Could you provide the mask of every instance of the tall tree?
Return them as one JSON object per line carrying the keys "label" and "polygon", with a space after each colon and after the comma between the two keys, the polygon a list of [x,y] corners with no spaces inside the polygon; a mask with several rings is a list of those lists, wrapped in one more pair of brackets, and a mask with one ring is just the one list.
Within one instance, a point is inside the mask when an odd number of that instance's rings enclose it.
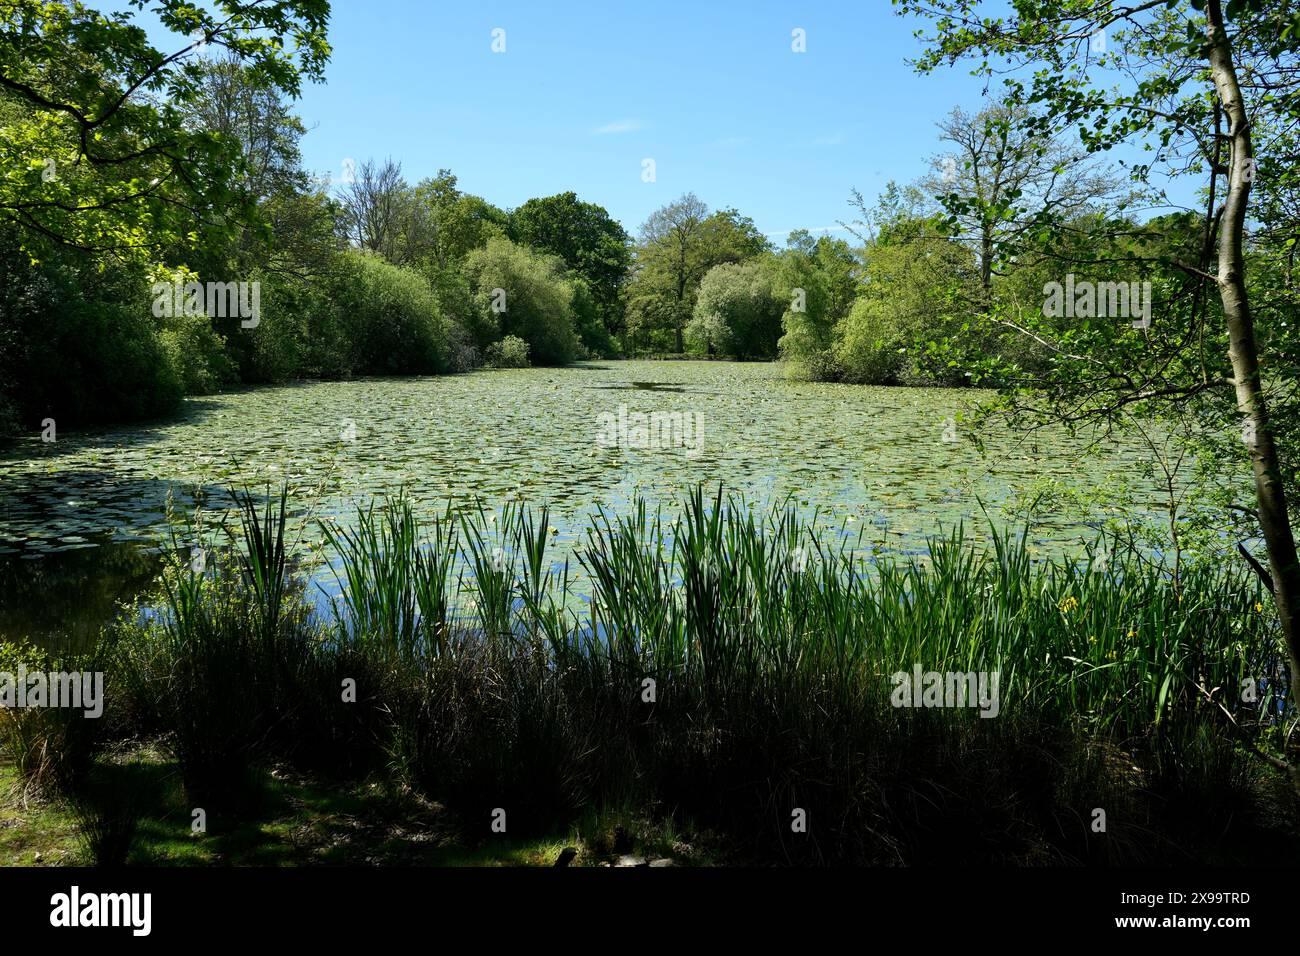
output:
{"label": "tall tree", "polygon": [[1046,217],[1073,217],[1112,195],[1117,188],[1113,177],[1095,167],[1085,149],[1071,146],[1061,137],[1046,137],[1026,128],[1027,109],[1007,102],[998,102],[973,115],[957,108],[937,124],[941,139],[953,152],[933,158],[931,172],[920,184],[943,205],[962,239],[973,244],[979,258],[981,284],[987,302],[991,294],[992,279],[998,260],[1015,254],[1017,241]]}
{"label": "tall tree", "polygon": [[349,240],[357,246],[378,253],[395,265],[409,265],[417,260],[419,250],[425,247],[434,226],[428,212],[402,177],[401,165],[390,159],[380,163],[367,160],[357,169],[355,178],[341,187],[340,201],[344,211],[344,222]]}
{"label": "tall tree", "polygon": [[750,220],[734,209],[724,209],[710,214],[707,206],[693,192],[687,194],[655,211],[642,226],[633,274],[634,280],[629,306],[642,326],[670,328],[678,354],[685,350],[685,326],[691,319],[700,280],[717,264],[742,262],[766,252],[771,246]]}
{"label": "tall tree", "polygon": [[675,339],[678,354],[685,352],[684,329],[691,316],[690,291],[704,274],[702,248],[706,236],[705,223],[709,209],[695,194],[689,193],[655,211],[642,226],[637,267],[649,276],[659,275],[665,278],[672,297],[668,313]]}
{"label": "tall tree", "polygon": [[585,280],[595,302],[600,318],[610,332],[617,332],[621,324],[621,295],[631,261],[630,238],[620,224],[601,205],[580,201],[572,191],[549,197],[530,199],[510,215],[510,234],[515,241],[560,257],[569,269]]}
{"label": "tall tree", "polygon": [[796,230],[788,236],[785,250],[777,256],[774,271],[774,290],[785,306],[782,322],[784,333],[780,343],[781,354],[800,376],[826,377],[830,370],[825,359],[833,344],[835,329],[847,316],[858,291],[862,275],[862,263],[847,242],[827,236],[815,238],[806,230]]}
{"label": "tall tree", "polygon": [[[238,220],[232,223],[229,246],[211,240],[197,253],[191,248],[173,254],[204,274],[213,273],[246,276],[254,269],[295,272],[304,259],[332,247],[315,228],[323,221],[319,214],[328,212],[317,203],[303,203],[297,199],[309,190],[310,180],[301,163],[300,141],[306,131],[300,119],[292,112],[281,91],[258,81],[233,53],[207,59],[200,65],[201,84],[188,111],[198,126],[219,136],[232,152],[231,188],[238,197],[238,208],[256,210],[254,221]],[[303,215],[309,211],[317,215],[309,219]],[[310,244],[303,240],[310,233]]]}
{"label": "tall tree", "polygon": [[[1242,424],[1254,487],[1255,513],[1271,570],[1264,577],[1273,594],[1291,670],[1293,695],[1300,699],[1300,571],[1281,459],[1260,367],[1255,308],[1246,276],[1246,224],[1260,160],[1255,130],[1293,131],[1300,122],[1300,73],[1295,66],[1300,37],[1300,10],[1268,0],[1170,0],[1132,4],[1115,0],[1010,0],[1008,15],[982,16],[970,0],[894,0],[902,13],[931,19],[936,27],[917,66],[925,72],[972,57],[978,74],[1005,74],[1007,98],[1024,133],[1046,138],[1067,127],[1075,129],[1083,146],[1094,153],[1124,144],[1152,147],[1154,160],[1133,170],[1140,184],[1162,175],[1198,173],[1204,179],[1204,239],[1194,261],[1163,261],[1186,277],[1182,298],[1170,299],[1149,330],[1085,321],[1056,335],[1034,333],[1075,377],[1053,379],[1070,417],[1114,415],[1118,410],[1164,402],[1186,403],[1230,389]],[[1070,222],[1048,216],[1038,226],[1040,246],[1073,245],[1077,235]],[[1217,343],[1223,350],[1218,361],[1208,349]],[[1294,162],[1280,175],[1295,177]]]}
{"label": "tall tree", "polygon": [[186,107],[198,99],[204,86],[201,49],[226,50],[239,59],[259,85],[295,96],[303,80],[320,78],[329,53],[325,32],[330,8],[327,0],[285,0],[263,4],[218,0],[204,7],[182,0],[158,0],[153,9],[163,27],[181,36],[171,54],[155,49],[134,18],[144,0],[133,0],[130,11],[104,14],[75,1],[9,0],[0,6],[0,89],[11,121],[0,124],[0,151],[7,159],[0,180],[0,219],[19,227],[24,248],[35,255],[50,241],[90,252],[129,253],[168,247],[206,221],[233,222],[241,197],[231,189],[229,145],[211,130],[186,123]]}
{"label": "tall tree", "polygon": [[744,262],[771,250],[771,244],[759,230],[751,218],[742,214],[734,208],[726,208],[715,212],[703,222],[704,240],[700,253],[706,265],[705,271],[719,264]]}
{"label": "tall tree", "polygon": [[450,170],[442,169],[437,176],[422,180],[414,191],[428,225],[421,238],[425,245],[416,257],[430,273],[454,268],[473,250],[484,247],[492,238],[506,237],[511,218],[507,213],[480,197],[463,192],[458,185],[458,179]]}

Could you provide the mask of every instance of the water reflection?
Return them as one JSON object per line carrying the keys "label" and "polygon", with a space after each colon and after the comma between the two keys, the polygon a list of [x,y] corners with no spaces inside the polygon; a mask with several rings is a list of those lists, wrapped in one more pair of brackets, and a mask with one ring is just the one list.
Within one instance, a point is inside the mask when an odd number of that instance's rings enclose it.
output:
{"label": "water reflection", "polygon": [[160,551],[101,539],[81,548],[43,555],[11,553],[0,556],[0,640],[29,640],[41,646],[80,649],[90,646],[102,625],[115,617],[123,603],[132,607],[148,592],[162,565]]}

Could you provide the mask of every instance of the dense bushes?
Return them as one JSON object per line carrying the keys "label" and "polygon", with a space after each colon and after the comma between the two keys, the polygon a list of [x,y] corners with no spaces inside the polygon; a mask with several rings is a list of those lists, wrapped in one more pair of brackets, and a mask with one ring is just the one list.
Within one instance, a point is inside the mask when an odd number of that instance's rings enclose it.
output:
{"label": "dense bushes", "polygon": [[47,416],[63,427],[160,415],[172,409],[183,395],[209,393],[239,382],[276,382],[298,377],[440,373],[453,366],[457,335],[424,276],[357,251],[340,253],[332,260],[329,273],[309,281],[257,272],[248,280],[261,283],[261,312],[256,326],[244,328],[238,319],[212,319],[205,315],[154,315],[151,282],[169,280],[170,273],[149,274],[128,264],[98,265],[72,253],[60,254],[33,265],[11,250],[0,256],[0,281],[13,291],[0,302],[0,435],[38,427]]}
{"label": "dense bushes", "polygon": [[584,351],[592,355],[604,358],[616,357],[619,353],[619,348],[606,324],[605,314],[595,296],[589,283],[581,277],[571,276],[570,281],[573,290],[572,305],[575,327]]}
{"label": "dense bushes", "polygon": [[233,363],[224,350],[223,342],[206,316],[185,316],[163,319],[159,334],[167,362],[177,372],[182,393],[191,395],[211,393],[236,381],[237,373]]}
{"label": "dense bushes", "polygon": [[360,375],[431,374],[472,369],[487,361],[501,367],[567,363],[589,352],[577,332],[577,322],[594,353],[611,354],[615,348],[584,281],[567,276],[557,259],[540,255],[501,238],[470,254],[462,267],[423,271],[391,264],[375,254],[356,250],[337,251],[314,266],[318,271],[308,277],[258,269],[246,281],[260,284],[260,313],[256,324],[198,314],[156,315],[150,295],[153,281],[204,281],[192,272],[128,265],[98,266],[70,252],[33,265],[12,249],[0,257],[0,280],[19,292],[0,301],[0,436],[35,427],[48,416],[61,426],[154,416],[171,410],[183,395],[213,392],[237,383],[270,383],[305,377],[341,378]]}
{"label": "dense bushes", "polygon": [[[273,383],[300,378],[456,372],[477,368],[490,355],[497,364],[518,366],[522,354],[513,339],[525,342],[531,362],[560,365],[589,354],[616,355],[612,330],[622,317],[621,293],[630,259],[627,235],[604,209],[568,194],[528,202],[514,216],[480,197],[464,194],[448,169],[411,187],[396,163],[363,162],[344,183],[324,187],[304,170],[299,144],[305,129],[285,96],[295,84],[270,82],[251,65],[259,56],[193,59],[165,110],[140,114],[142,124],[176,124],[162,139],[195,137],[204,161],[176,180],[177,194],[151,188],[127,203],[120,196],[70,210],[49,195],[77,195],[72,185],[106,188],[118,172],[150,179],[133,164],[79,163],[48,169],[27,165],[9,178],[22,197],[0,242],[0,280],[8,291],[0,307],[0,441],[53,417],[60,427],[165,414],[183,398],[240,384]],[[150,310],[150,284],[157,281],[257,284],[261,310],[257,324],[214,310]],[[17,133],[24,144],[49,138],[43,101],[0,91],[1,127]],[[78,60],[78,82],[107,92],[119,81]],[[151,150],[138,151],[137,130],[120,145],[130,159],[154,158]],[[76,156],[76,136],[66,135],[61,150]],[[53,110],[49,116],[65,122],[67,111]],[[135,194],[137,183],[116,184]]]}
{"label": "dense bushes", "polygon": [[784,304],[776,297],[771,269],[759,261],[740,264],[724,263],[712,268],[701,281],[693,317],[685,331],[687,341],[695,347],[702,347],[708,355],[719,354],[733,358],[770,359],[776,356]]}
{"label": "dense bushes", "polygon": [[281,382],[297,377],[343,377],[350,373],[353,350],[336,314],[330,309],[328,291],[321,285],[278,276],[263,280],[261,295],[262,318],[255,329],[231,328],[225,337],[229,351],[236,356],[242,381],[252,384]]}
{"label": "dense bushes", "polygon": [[[851,306],[842,305],[840,314],[827,321],[823,310],[814,308],[801,315],[787,312],[781,351],[797,375],[867,384],[924,384],[969,385],[966,366],[934,354],[937,344],[960,330],[976,353],[980,341],[995,351],[999,345],[973,328],[980,295],[974,260],[968,248],[945,235],[927,220],[897,224],[863,249],[866,280],[854,289]],[[819,282],[816,275],[809,277],[809,284]]]}
{"label": "dense bushes", "polygon": [[498,368],[529,368],[529,344],[515,336],[507,336],[498,342],[492,344],[487,351],[487,366]]}
{"label": "dense bushes", "polygon": [[891,315],[885,303],[863,298],[855,302],[840,331],[832,354],[831,375],[846,381],[873,384],[898,384],[906,361],[906,343],[911,340],[904,337],[895,316]]}
{"label": "dense bushes", "polygon": [[558,258],[539,254],[506,239],[494,238],[483,247],[470,253],[464,266],[475,291],[474,300],[478,313],[480,328],[492,330],[492,338],[514,335],[527,343],[534,363],[544,365],[565,364],[580,356],[582,350],[574,325],[573,303],[575,287],[565,278],[562,264]]}
{"label": "dense bushes", "polygon": [[432,289],[419,273],[392,265],[375,256],[349,252],[340,256],[337,268],[328,281],[329,308],[338,327],[344,330],[350,362],[349,371],[360,374],[401,374],[438,372],[446,369],[448,354],[448,328]]}
{"label": "dense bushes", "polygon": [[[165,337],[163,325],[151,315],[148,279],[140,270],[118,264],[97,265],[78,254],[53,252],[42,262],[32,263],[12,245],[0,249],[0,283],[6,291],[0,298],[0,381],[10,426],[37,429],[44,418],[54,418],[59,428],[84,423],[148,417],[168,410],[180,397],[187,377],[206,373],[188,370],[175,338]],[[173,328],[168,336],[183,334]]]}
{"label": "dense bushes", "polygon": [[795,378],[836,379],[830,359],[831,348],[838,330],[853,302],[861,281],[861,264],[857,253],[844,242],[822,237],[815,242],[805,233],[791,235],[790,247],[776,263],[774,283],[777,294],[786,307],[780,321],[783,333],[779,343],[781,357],[786,361],[788,370]]}

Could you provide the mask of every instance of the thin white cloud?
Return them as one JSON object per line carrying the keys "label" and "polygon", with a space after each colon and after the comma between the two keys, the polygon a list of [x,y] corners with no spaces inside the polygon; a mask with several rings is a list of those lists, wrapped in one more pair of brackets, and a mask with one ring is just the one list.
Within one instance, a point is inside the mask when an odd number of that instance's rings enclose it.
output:
{"label": "thin white cloud", "polygon": [[[806,231],[815,236],[826,233],[850,231],[845,225],[834,225],[814,228],[798,227],[796,228],[806,228]],[[793,229],[766,233],[764,235],[769,238],[776,237],[788,237],[791,232],[796,231]]]}
{"label": "thin white cloud", "polygon": [[832,135],[817,137],[811,141],[812,145],[817,146],[830,146],[839,145],[844,142],[844,137],[842,133],[836,133]]}
{"label": "thin white cloud", "polygon": [[619,134],[633,132],[640,130],[643,126],[642,121],[635,119],[623,119],[612,122],[597,128],[593,132],[598,135]]}
{"label": "thin white cloud", "polygon": [[715,145],[724,146],[740,146],[750,144],[750,137],[731,136],[733,137],[725,137],[717,140]]}

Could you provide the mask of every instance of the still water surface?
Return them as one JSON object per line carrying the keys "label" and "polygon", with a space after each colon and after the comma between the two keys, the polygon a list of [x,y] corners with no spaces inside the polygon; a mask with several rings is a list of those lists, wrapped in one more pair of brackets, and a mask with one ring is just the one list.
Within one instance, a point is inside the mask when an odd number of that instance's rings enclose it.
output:
{"label": "still water surface", "polygon": [[[970,390],[880,388],[786,381],[775,364],[610,361],[557,369],[487,371],[458,376],[299,384],[191,399],[177,417],[161,423],[62,434],[50,445],[33,437],[0,455],[0,638],[92,629],[122,600],[132,600],[154,575],[158,551],[173,542],[167,511],[190,512],[200,503],[211,521],[229,506],[230,486],[260,489],[287,481],[310,540],[317,518],[347,518],[357,504],[403,487],[426,515],[479,498],[491,509],[512,498],[550,506],[559,557],[581,538],[586,519],[598,506],[617,511],[639,494],[671,510],[695,482],[717,482],[761,505],[790,498],[804,511],[820,510],[828,527],[846,525],[874,548],[918,554],[928,536],[963,521],[976,540],[988,532],[981,500],[999,522],[1021,526],[1020,510],[1045,484],[1097,499],[1086,505],[1054,506],[1034,520],[1032,541],[1042,555],[1080,553],[1100,519],[1116,508],[1135,516],[1160,506],[1160,491],[1139,475],[1144,448],[1112,440],[1088,452],[1086,438],[1037,432],[1031,438],[994,428],[982,431],[983,452],[970,441],[959,415],[983,396]],[[636,414],[676,415],[691,446],[642,447],[635,432],[623,444],[609,442],[611,421],[636,422]]]}

